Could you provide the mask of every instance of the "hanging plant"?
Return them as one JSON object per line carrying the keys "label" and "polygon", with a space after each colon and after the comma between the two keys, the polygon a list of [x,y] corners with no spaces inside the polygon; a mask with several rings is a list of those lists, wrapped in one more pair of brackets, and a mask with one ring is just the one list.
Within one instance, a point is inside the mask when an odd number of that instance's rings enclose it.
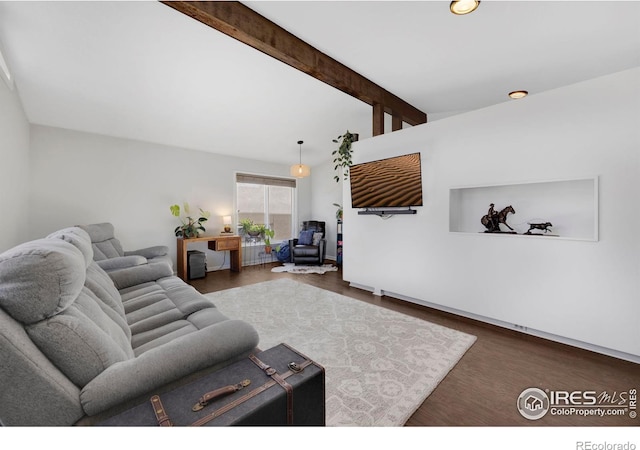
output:
{"label": "hanging plant", "polygon": [[[339,166],[341,168],[344,181],[348,179],[349,169],[352,163],[352,143],[358,140],[358,134],[350,133],[347,129],[346,133],[333,140],[334,143],[338,143],[340,144],[338,149],[332,152],[332,156],[334,156],[334,161],[335,165],[334,170],[338,170]],[[334,179],[338,183],[340,180],[340,176],[335,174]]]}

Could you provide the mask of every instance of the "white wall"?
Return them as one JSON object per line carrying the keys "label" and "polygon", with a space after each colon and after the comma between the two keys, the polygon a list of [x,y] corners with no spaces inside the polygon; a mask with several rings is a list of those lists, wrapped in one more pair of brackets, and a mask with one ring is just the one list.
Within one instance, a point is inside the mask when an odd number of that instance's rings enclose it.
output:
{"label": "white wall", "polygon": [[17,91],[9,89],[2,78],[0,78],[0,212],[0,252],[4,251],[27,239],[29,227],[28,213],[29,169],[29,125],[23,110]]}
{"label": "white wall", "polygon": [[[422,157],[424,206],[413,216],[396,216],[386,221],[374,216],[360,216],[350,208],[349,183],[344,185],[345,211],[345,239],[344,278],[354,284],[389,293],[496,322],[527,327],[529,332],[553,335],[578,345],[640,362],[640,160],[640,69],[634,69],[464,114],[359,142],[355,163],[419,151]],[[599,176],[599,241],[593,242],[449,232],[449,189],[453,187],[513,183],[526,181],[583,178]]]}
{"label": "white wall", "polygon": [[[175,262],[175,238],[173,231],[180,221],[169,213],[169,205],[188,202],[196,213],[198,207],[211,212],[211,218],[205,227],[208,234],[218,234],[222,229],[222,215],[233,215],[235,171],[283,176],[288,176],[289,167],[281,165],[92,134],[41,126],[31,125],[31,151],[30,238],[42,237],[60,228],[80,224],[112,222],[126,251],[153,245],[169,245]],[[310,183],[308,179],[298,181],[299,216],[304,218],[311,214]],[[230,259],[221,252],[207,252],[209,271],[228,264]],[[193,249],[205,249],[207,244],[194,244]]]}

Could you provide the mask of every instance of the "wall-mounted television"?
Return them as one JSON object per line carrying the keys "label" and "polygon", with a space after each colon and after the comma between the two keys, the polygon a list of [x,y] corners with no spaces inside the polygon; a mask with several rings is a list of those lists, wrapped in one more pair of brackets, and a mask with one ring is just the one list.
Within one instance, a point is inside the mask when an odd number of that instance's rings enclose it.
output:
{"label": "wall-mounted television", "polygon": [[378,208],[401,207],[423,206],[422,187],[422,174],[420,152],[353,165],[349,168],[351,192],[352,208]]}

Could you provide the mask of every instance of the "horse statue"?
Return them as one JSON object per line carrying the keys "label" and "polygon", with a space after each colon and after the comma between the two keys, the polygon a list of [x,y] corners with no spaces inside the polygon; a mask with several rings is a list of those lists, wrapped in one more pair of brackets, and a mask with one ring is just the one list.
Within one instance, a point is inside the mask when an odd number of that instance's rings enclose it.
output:
{"label": "horse statue", "polygon": [[508,213],[516,214],[514,208],[510,205],[506,207],[499,212],[494,211],[494,205],[495,204],[491,203],[487,215],[482,216],[481,223],[488,229],[484,232],[491,233],[497,233],[501,232],[499,224],[500,225],[501,223],[513,231],[514,229],[506,223],[506,220]]}
{"label": "horse statue", "polygon": [[544,231],[544,233],[552,231],[550,229],[553,225],[549,222],[546,222],[542,223],[529,223],[529,227],[528,231],[523,234],[531,235],[535,233],[531,233],[531,231],[536,229]]}

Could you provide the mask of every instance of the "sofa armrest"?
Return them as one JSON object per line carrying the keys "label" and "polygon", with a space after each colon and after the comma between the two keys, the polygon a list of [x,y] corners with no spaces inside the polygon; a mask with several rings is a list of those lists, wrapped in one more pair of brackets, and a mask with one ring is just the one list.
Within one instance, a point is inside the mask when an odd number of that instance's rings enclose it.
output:
{"label": "sofa armrest", "polygon": [[169,249],[167,246],[159,245],[131,251],[124,251],[125,256],[135,255],[139,255],[144,257],[150,259],[155,257],[168,255]]}
{"label": "sofa armrest", "polygon": [[161,346],[152,349],[133,359],[113,364],[84,386],[80,394],[80,400],[83,408],[87,415],[94,415],[179,379],[199,370],[218,365],[221,367],[243,355],[247,355],[256,348],[259,339],[256,330],[249,324],[240,320],[227,320],[204,328],[198,331],[175,339]]}
{"label": "sofa armrest", "polygon": [[148,263],[145,257],[138,255],[132,255],[130,256],[126,256],[111,258],[103,260],[97,261],[96,262],[102,269],[108,272],[111,271],[140,265]]}
{"label": "sofa armrest", "polygon": [[158,280],[158,279],[173,276],[173,271],[170,265],[165,262],[155,262],[107,272],[117,289],[120,290],[136,285]]}

